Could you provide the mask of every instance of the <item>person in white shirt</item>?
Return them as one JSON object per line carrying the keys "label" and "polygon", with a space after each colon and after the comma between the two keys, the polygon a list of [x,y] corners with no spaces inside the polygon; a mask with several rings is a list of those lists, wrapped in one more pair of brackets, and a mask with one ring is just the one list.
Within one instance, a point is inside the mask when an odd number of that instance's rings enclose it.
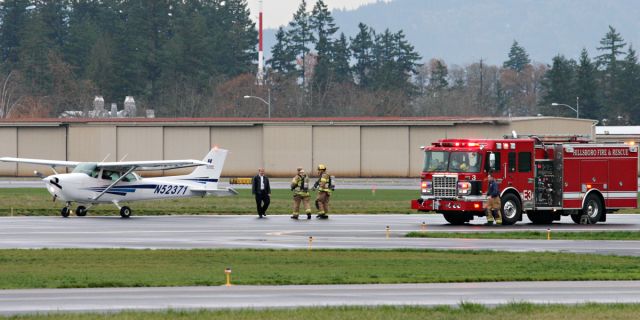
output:
{"label": "person in white shirt", "polygon": [[266,216],[266,212],[269,206],[270,202],[270,196],[271,192],[269,178],[265,174],[264,168],[259,168],[257,175],[253,177],[252,184],[252,193],[255,197],[258,215],[260,219]]}

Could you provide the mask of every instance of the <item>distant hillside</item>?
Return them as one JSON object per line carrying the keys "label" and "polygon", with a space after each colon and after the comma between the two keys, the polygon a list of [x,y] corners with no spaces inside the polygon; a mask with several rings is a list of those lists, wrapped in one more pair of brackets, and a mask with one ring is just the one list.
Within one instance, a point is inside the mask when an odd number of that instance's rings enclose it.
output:
{"label": "distant hillside", "polygon": [[[599,41],[611,25],[619,32],[628,44],[634,44],[635,49],[640,46],[640,0],[445,0],[394,0],[388,3],[381,2],[367,5],[351,11],[337,10],[333,12],[341,32],[352,37],[357,31],[357,23],[362,22],[379,31],[389,28],[392,32],[403,29],[409,40],[426,60],[436,57],[442,58],[449,64],[468,64],[483,59],[492,64],[502,64],[514,39],[524,47],[534,61],[549,63],[554,55],[560,53],[570,58],[577,58],[582,48],[586,47],[592,57],[596,55]],[[265,35],[265,47],[269,49],[275,41],[275,30],[266,30]],[[270,48],[265,55],[270,56]]]}

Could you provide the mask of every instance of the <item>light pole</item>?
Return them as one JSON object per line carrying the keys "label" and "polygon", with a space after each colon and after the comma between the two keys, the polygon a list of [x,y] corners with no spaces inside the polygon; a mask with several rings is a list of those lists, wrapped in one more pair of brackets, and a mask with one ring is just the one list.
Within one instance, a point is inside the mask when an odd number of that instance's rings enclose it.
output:
{"label": "light pole", "polygon": [[268,95],[267,100],[264,100],[263,98],[255,96],[247,95],[244,96],[244,99],[248,99],[252,98],[260,100],[268,106],[268,118],[271,118],[271,108],[270,93],[270,89],[268,89]]}
{"label": "light pole", "polygon": [[579,118],[579,97],[576,97],[576,108],[571,107],[570,105],[564,104],[555,103],[555,102],[550,105],[552,106],[564,106],[569,108],[575,112],[576,112],[576,118]]}

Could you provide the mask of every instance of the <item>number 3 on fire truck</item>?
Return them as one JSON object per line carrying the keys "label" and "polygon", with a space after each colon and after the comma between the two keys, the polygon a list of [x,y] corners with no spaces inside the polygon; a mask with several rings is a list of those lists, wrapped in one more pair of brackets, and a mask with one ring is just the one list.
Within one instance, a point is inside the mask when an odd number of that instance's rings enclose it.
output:
{"label": "number 3 on fire truck", "polygon": [[533,195],[532,194],[532,190],[523,190],[523,198],[525,201],[532,200]]}

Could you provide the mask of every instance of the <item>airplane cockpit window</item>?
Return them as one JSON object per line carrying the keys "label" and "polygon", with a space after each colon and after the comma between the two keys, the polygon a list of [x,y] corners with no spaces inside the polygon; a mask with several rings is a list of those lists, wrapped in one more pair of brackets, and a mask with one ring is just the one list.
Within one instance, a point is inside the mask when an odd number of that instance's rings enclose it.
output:
{"label": "airplane cockpit window", "polygon": [[72,172],[73,173],[81,173],[86,174],[92,177],[97,177],[99,170],[96,163],[81,163],[76,166]]}
{"label": "airplane cockpit window", "polygon": [[[124,173],[124,172],[108,170],[103,170],[102,173],[102,179],[107,180],[115,181],[119,179]],[[119,181],[126,182],[130,182],[137,181],[139,180],[139,176],[138,176],[134,173],[129,173]]]}
{"label": "airplane cockpit window", "polygon": [[122,181],[127,182],[137,181],[138,180],[137,176],[133,173],[129,173],[129,174],[125,176],[122,180]]}
{"label": "airplane cockpit window", "polygon": [[102,179],[107,180],[117,181],[120,177],[120,173],[116,171],[104,170],[102,172]]}

